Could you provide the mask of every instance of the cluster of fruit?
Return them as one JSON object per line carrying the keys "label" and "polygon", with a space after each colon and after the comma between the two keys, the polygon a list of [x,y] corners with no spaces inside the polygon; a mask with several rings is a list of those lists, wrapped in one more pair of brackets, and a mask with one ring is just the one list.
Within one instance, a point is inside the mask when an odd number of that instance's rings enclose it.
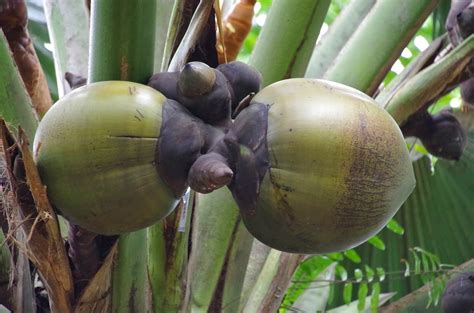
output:
{"label": "cluster of fruit", "polygon": [[155,74],[149,81],[149,87],[131,82],[100,82],[81,87],[61,99],[46,115],[39,126],[34,143],[34,155],[51,201],[60,212],[74,223],[99,234],[121,234],[151,225],[170,213],[188,186],[199,192],[206,193],[227,185],[240,209],[242,218],[249,231],[263,243],[282,251],[311,254],[339,251],[358,245],[380,230],[396,212],[414,188],[415,180],[403,135],[394,120],[371,98],[352,88],[328,81],[307,79],[289,79],[271,85],[260,91],[260,73],[240,62],[225,64],[213,69],[202,63],[190,62],[179,72]]}

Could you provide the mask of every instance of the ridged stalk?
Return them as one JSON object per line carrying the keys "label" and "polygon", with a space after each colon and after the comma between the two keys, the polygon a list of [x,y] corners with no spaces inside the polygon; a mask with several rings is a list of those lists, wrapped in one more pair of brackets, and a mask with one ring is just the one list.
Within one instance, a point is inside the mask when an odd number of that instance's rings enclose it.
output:
{"label": "ridged stalk", "polygon": [[414,60],[409,63],[404,69],[401,73],[394,77],[386,87],[380,91],[375,99],[380,104],[385,107],[393,95],[405,84],[407,80],[418,74],[421,70],[429,65],[429,62],[432,62],[443,47],[443,41],[447,40],[447,34],[445,36],[438,38],[431,43],[429,47],[425,50]]}
{"label": "ridged stalk", "polygon": [[239,307],[243,300],[243,287],[252,246],[254,238],[248,231],[241,220],[238,224],[234,239],[228,256],[224,281],[221,309],[225,313],[235,313],[239,312]]}
{"label": "ridged stalk", "polygon": [[258,277],[247,301],[242,311],[245,312],[274,312],[278,310],[283,299],[283,295],[287,288],[295,270],[299,264],[304,258],[305,256],[286,253],[272,249],[267,258],[264,266]]}
{"label": "ridged stalk", "polygon": [[119,239],[118,246],[118,252],[113,269],[112,284],[112,312],[121,312],[125,313],[132,312],[146,312],[150,310],[151,304],[149,301],[151,290],[146,265],[146,242],[147,244],[146,230],[141,230],[123,236]]}
{"label": "ridged stalk", "polygon": [[90,56],[88,77],[90,82],[110,80],[127,80],[144,84],[153,73],[154,60],[156,9],[156,1],[148,0],[133,1],[121,0],[92,1],[90,46],[89,55]]}
{"label": "ridged stalk", "polygon": [[[149,250],[150,256],[156,256],[156,259],[152,258],[148,259],[148,266],[150,273],[154,274],[151,281],[154,296],[153,305],[154,312],[173,312],[183,310],[182,307],[187,307],[185,300],[188,260],[188,255],[191,220],[194,210],[195,193],[190,190],[183,198],[177,209],[160,224],[155,225],[149,228],[149,233],[162,233],[165,240],[165,251],[160,251],[155,247],[163,242],[158,236],[149,236]],[[187,29],[168,67],[168,71],[177,71],[186,63],[189,56],[200,38],[208,20],[214,1],[210,0],[203,0],[198,3]],[[173,10],[161,68],[165,69],[178,31],[182,17],[182,10],[186,2],[182,0],[176,0]]]}
{"label": "ridged stalk", "polygon": [[[246,303],[251,293],[254,288],[256,282],[266,263],[267,258],[272,250],[271,248],[267,246],[255,239],[254,239],[252,243],[248,248],[250,251],[248,262],[246,266],[245,273],[243,280],[242,288],[241,293],[241,300],[239,304],[239,309],[242,310]],[[268,279],[271,280],[274,278],[269,275]],[[295,254],[295,258],[299,256]]]}
{"label": "ridged stalk", "polygon": [[270,9],[263,29],[259,36],[249,63],[255,67],[262,73],[263,77],[262,87],[282,79],[292,77],[302,77],[304,74],[316,42],[321,27],[329,7],[330,1],[326,0],[300,0],[298,1],[274,0]]}
{"label": "ridged stalk", "polygon": [[321,39],[316,46],[311,57],[310,61],[306,70],[305,77],[312,78],[321,78],[331,64],[366,16],[375,4],[377,0],[353,0],[347,5],[341,13],[331,25],[328,31]]}
{"label": "ridged stalk", "polygon": [[282,254],[282,252],[272,249],[269,254],[267,258],[263,268],[255,283],[250,296],[247,300],[243,308],[242,312],[254,312],[256,313],[263,308],[262,307],[263,300],[266,294],[268,289],[270,289],[271,281],[276,275],[278,271],[279,260]]}
{"label": "ridged stalk", "polygon": [[222,290],[216,290],[217,286],[226,257],[228,253],[229,244],[234,239],[238,217],[238,208],[232,197],[230,191],[226,188],[221,188],[208,195],[198,194],[196,202],[196,209],[194,214],[192,240],[193,244],[188,267],[187,309],[191,312],[197,312],[208,311],[215,292],[222,295]]}
{"label": "ridged stalk", "polygon": [[323,78],[351,86],[368,94],[373,94],[404,48],[437,4],[439,0],[421,0],[415,1],[383,0],[376,3],[370,12],[359,26],[327,71]]}
{"label": "ridged stalk", "polygon": [[472,35],[458,46],[448,55],[438,62],[425,69],[404,84],[388,101],[386,109],[399,124],[402,124],[410,115],[414,113],[426,103],[437,98],[447,85],[459,76],[473,57],[474,53],[474,35]]}
{"label": "ridged stalk", "polygon": [[[92,2],[89,65],[88,82],[111,80],[124,80],[145,83],[153,72],[154,58],[154,48],[156,13],[156,1],[150,0],[133,1],[123,0],[103,0]],[[112,304],[113,312],[146,312],[150,307],[150,286],[146,264],[147,230],[141,230],[126,235],[119,240],[117,254],[113,270],[112,287]]]}
{"label": "ridged stalk", "polygon": [[172,54],[173,49],[181,20],[184,3],[184,0],[176,0],[172,1],[168,0],[159,0],[157,8],[158,9],[157,18],[165,16],[168,23],[167,27],[163,27],[163,23],[157,24],[156,38],[155,61],[155,72],[166,71],[168,67]]}
{"label": "ridged stalk", "polygon": [[65,80],[65,73],[68,72],[84,77],[87,75],[89,36],[88,37],[89,19],[83,1],[69,0],[43,0],[45,14],[47,22],[51,43],[53,47],[54,62],[58,87],[58,93],[60,98],[70,90]]}
{"label": "ridged stalk", "polygon": [[188,252],[190,224],[192,207],[194,202],[192,197],[185,196],[180,204],[171,215],[164,220],[148,228],[148,269],[150,280],[153,303],[152,306],[154,312],[178,312],[182,305],[185,296],[186,278],[186,272],[188,261]]}
{"label": "ridged stalk", "polygon": [[153,312],[159,312],[159,308],[163,307],[163,303],[166,302],[164,289],[166,288],[166,277],[165,273],[166,265],[166,250],[164,247],[166,246],[164,233],[163,230],[163,222],[160,222],[147,229],[147,269],[149,274],[151,291],[151,297]]}

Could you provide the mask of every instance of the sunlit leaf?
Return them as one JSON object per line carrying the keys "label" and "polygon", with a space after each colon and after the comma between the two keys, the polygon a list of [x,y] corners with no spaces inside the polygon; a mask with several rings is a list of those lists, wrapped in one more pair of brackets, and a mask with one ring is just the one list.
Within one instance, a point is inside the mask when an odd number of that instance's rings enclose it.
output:
{"label": "sunlit leaf", "polygon": [[429,259],[431,265],[431,269],[432,271],[436,271],[439,270],[440,266],[440,260],[438,256],[426,250],[419,247],[414,247],[414,250],[425,256]]}
{"label": "sunlit leaf", "polygon": [[378,267],[377,266],[376,271],[378,278],[378,280],[381,282],[385,280],[385,275],[386,277],[385,271],[382,267]]}
{"label": "sunlit leaf", "polygon": [[417,276],[418,275],[421,273],[421,260],[417,253],[412,249],[410,249],[411,254],[412,254],[415,261],[414,266],[414,272]]}
{"label": "sunlit leaf", "polygon": [[385,244],[381,238],[377,236],[373,236],[367,241],[376,248],[380,250],[385,250],[386,248]]}
{"label": "sunlit leaf", "polygon": [[363,274],[362,270],[360,269],[355,269],[354,272],[354,276],[357,282],[363,281],[362,280],[364,275]]}
{"label": "sunlit leaf", "polygon": [[332,305],[334,303],[335,295],[335,286],[336,285],[332,284],[331,283],[330,288],[327,304],[330,305]]}
{"label": "sunlit leaf", "polygon": [[423,145],[417,143],[414,145],[414,149],[418,152],[425,155],[429,155],[429,153]]}
{"label": "sunlit leaf", "polygon": [[[313,256],[303,262],[293,276],[292,283],[288,289],[286,293],[282,306],[292,306],[299,297],[304,293],[307,288],[311,288],[313,281],[317,280],[317,276],[327,269],[331,264],[335,265],[334,261],[325,256]],[[325,282],[326,285],[331,285],[327,282]]]}
{"label": "sunlit leaf", "polygon": [[404,229],[396,220],[392,218],[387,225],[387,228],[393,232],[400,235],[403,235],[405,230]]}
{"label": "sunlit leaf", "polygon": [[430,106],[429,111],[432,115],[437,113],[444,108],[450,106],[451,100],[458,98],[460,98],[460,89],[459,87],[454,89],[449,93],[445,95],[439,99],[432,105]]}
{"label": "sunlit leaf", "polygon": [[343,299],[345,304],[349,304],[351,302],[352,296],[352,290],[353,284],[349,282],[344,284],[343,295]]}
{"label": "sunlit leaf", "polygon": [[376,313],[379,304],[380,290],[380,283],[376,282],[373,284],[372,285],[371,304],[371,309],[372,313]]}
{"label": "sunlit leaf", "polygon": [[341,253],[329,253],[331,254],[326,254],[326,256],[333,260],[338,261],[342,261],[344,259],[344,255]]}
{"label": "sunlit leaf", "polygon": [[358,296],[358,303],[357,307],[359,311],[363,311],[365,309],[366,305],[366,299],[368,292],[368,288],[367,283],[362,283],[359,285]]}
{"label": "sunlit leaf", "polygon": [[[325,312],[327,313],[358,313],[360,312],[357,307],[358,303],[358,300],[352,302],[348,305],[345,304],[333,309]],[[378,306],[380,307],[386,303],[388,301],[396,294],[394,293],[383,293],[385,294],[381,294],[380,293]],[[370,307],[371,303],[371,296],[365,298],[365,307]]]}
{"label": "sunlit leaf", "polygon": [[435,173],[435,168],[436,164],[438,161],[438,157],[434,156],[430,154],[428,155],[430,162],[430,171],[433,176]]}
{"label": "sunlit leaf", "polygon": [[438,281],[434,281],[433,284],[431,294],[433,306],[437,306],[442,295],[444,290],[444,284],[442,280]]}
{"label": "sunlit leaf", "polygon": [[309,258],[303,262],[300,266],[300,268],[305,274],[312,275],[315,277],[334,261],[324,256],[314,256],[310,258]]}
{"label": "sunlit leaf", "polygon": [[408,261],[404,259],[402,259],[401,262],[404,263],[405,267],[404,275],[405,277],[409,277],[410,275],[410,265]]}
{"label": "sunlit leaf", "polygon": [[372,282],[374,278],[374,274],[375,275],[374,271],[370,266],[366,265],[365,266],[365,270],[367,278],[368,283],[369,282]]}
{"label": "sunlit leaf", "polygon": [[335,271],[336,263],[333,263],[323,271],[316,277],[315,281],[308,286],[306,288],[299,296],[296,300],[291,306],[293,309],[305,312],[312,311],[321,310],[325,310],[330,292],[331,284],[328,282],[334,281],[335,277]]}
{"label": "sunlit leaf", "polygon": [[344,266],[343,266],[339,264],[336,267],[336,273],[339,278],[343,281],[346,281],[348,277],[348,275],[347,271]]}
{"label": "sunlit leaf", "polygon": [[421,254],[421,258],[422,268],[423,272],[430,272],[431,268],[430,265],[431,265],[429,260],[426,254],[422,253]]}
{"label": "sunlit leaf", "polygon": [[353,262],[358,264],[359,263],[361,262],[361,259],[359,255],[355,250],[351,249],[344,251],[344,255]]}

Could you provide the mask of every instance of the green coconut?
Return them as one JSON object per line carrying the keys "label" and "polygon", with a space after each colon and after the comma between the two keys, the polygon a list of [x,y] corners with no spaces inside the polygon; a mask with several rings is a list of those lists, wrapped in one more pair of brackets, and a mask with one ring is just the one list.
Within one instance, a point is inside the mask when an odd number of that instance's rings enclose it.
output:
{"label": "green coconut", "polygon": [[[328,81],[307,79],[289,79],[270,85],[259,92],[248,107],[235,120],[237,139],[242,146],[240,159],[246,159],[237,164],[235,182],[230,187],[239,205],[244,222],[248,229],[257,239],[273,248],[288,252],[309,254],[326,253],[345,250],[361,244],[382,229],[405,201],[414,188],[415,180],[405,141],[397,124],[372,98],[352,88]],[[261,180],[255,184],[247,179],[253,171],[248,168],[255,168]],[[255,141],[255,134],[263,133],[263,141]],[[258,115],[262,122],[254,122]],[[239,169],[246,172],[239,177]],[[256,189],[255,200],[252,193]]]}
{"label": "green coconut", "polygon": [[57,210],[73,223],[100,234],[119,234],[136,230],[153,224],[170,213],[177,203],[177,197],[163,181],[156,169],[155,159],[162,120],[163,105],[166,100],[162,94],[151,88],[137,83],[118,81],[109,81],[91,84],[72,91],[56,103],[46,114],[40,124],[35,137],[33,152],[42,179],[47,188],[48,196]]}

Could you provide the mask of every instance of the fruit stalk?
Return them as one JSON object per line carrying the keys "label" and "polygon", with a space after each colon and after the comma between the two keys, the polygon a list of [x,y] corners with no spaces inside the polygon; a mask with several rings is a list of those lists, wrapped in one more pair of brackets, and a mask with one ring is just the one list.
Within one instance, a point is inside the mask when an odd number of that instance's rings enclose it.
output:
{"label": "fruit stalk", "polygon": [[154,24],[156,17],[156,1],[146,0],[137,2],[129,1],[107,1],[93,1],[91,13],[91,37],[89,51],[89,68],[88,79],[89,83],[107,80],[124,80],[142,83],[146,82],[153,72],[154,59],[150,52],[154,52],[155,27],[149,27]]}
{"label": "fruit stalk", "polygon": [[[303,76],[316,42],[319,32],[329,7],[330,1],[326,0],[301,0],[297,2],[282,0],[277,0],[272,2],[264,27],[258,38],[250,59],[249,64],[255,67],[263,76],[262,87],[266,86],[274,82],[291,77],[301,77]],[[296,18],[282,18],[286,16],[292,16]]]}
{"label": "fruit stalk", "polygon": [[321,78],[339,53],[359,26],[363,20],[370,11],[376,2],[376,0],[354,0],[349,2],[340,14],[331,25],[327,32],[317,44],[314,50],[305,73],[305,77],[310,78]]}
{"label": "fruit stalk", "polygon": [[360,90],[367,94],[371,95],[375,92],[397,58],[416,32],[438,3],[438,0],[401,1],[397,0],[388,0],[384,1],[377,1],[367,16],[347,42],[334,61],[324,74],[323,78],[350,86]]}

